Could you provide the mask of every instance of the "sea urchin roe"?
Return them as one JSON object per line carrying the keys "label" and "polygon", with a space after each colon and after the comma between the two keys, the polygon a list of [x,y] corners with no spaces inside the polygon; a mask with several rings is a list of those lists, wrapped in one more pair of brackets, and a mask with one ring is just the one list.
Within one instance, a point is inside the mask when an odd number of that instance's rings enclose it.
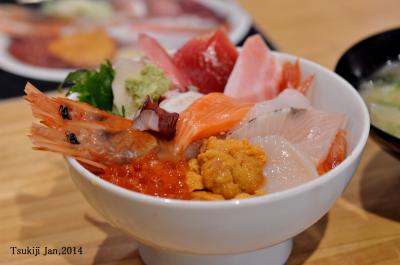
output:
{"label": "sea urchin roe", "polygon": [[161,197],[179,199],[190,199],[190,194],[187,186],[185,182],[187,167],[187,163],[185,160],[169,161],[160,160],[154,152],[133,161],[131,164],[109,166],[106,168],[104,173],[99,175],[102,178],[121,187],[138,192]]}
{"label": "sea urchin roe", "polygon": [[[255,195],[264,183],[265,179],[263,175],[263,169],[267,160],[265,152],[258,146],[250,144],[247,140],[231,139],[219,139],[215,137],[211,137],[204,141],[199,154],[196,159],[189,160],[189,167],[188,178],[192,178],[192,181],[187,181],[190,187],[194,186],[193,175],[201,175],[203,184],[206,189],[214,194],[222,195],[222,198],[231,199],[239,195],[239,198],[245,198],[244,192],[249,196]],[[216,199],[203,192],[192,194],[193,199],[209,200]]]}

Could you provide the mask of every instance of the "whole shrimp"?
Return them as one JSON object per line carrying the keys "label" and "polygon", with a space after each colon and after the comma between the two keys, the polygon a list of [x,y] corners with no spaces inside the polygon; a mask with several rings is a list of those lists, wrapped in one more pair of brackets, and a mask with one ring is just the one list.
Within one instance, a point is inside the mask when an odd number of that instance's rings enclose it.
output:
{"label": "whole shrimp", "polygon": [[88,104],[59,97],[55,98],[48,97],[41,92],[31,84],[27,83],[25,90],[26,95],[25,98],[31,105],[33,116],[39,119],[42,125],[36,124],[32,124],[31,131],[29,137],[37,150],[44,150],[63,154],[100,169],[104,169],[108,165],[123,164],[128,163],[135,159],[148,153],[159,145],[156,138],[150,134],[132,129],[133,121],[98,109]]}

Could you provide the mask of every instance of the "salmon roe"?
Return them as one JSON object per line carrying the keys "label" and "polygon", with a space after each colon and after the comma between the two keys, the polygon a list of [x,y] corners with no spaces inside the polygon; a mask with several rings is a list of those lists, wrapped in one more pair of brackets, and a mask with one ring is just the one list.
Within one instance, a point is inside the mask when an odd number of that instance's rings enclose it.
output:
{"label": "salmon roe", "polygon": [[190,199],[190,194],[186,182],[187,163],[185,160],[169,161],[160,160],[156,153],[150,153],[133,161],[131,164],[123,165],[118,165],[108,166],[102,174],[99,174],[100,177],[112,183],[130,190],[150,195],[161,197],[177,199]]}

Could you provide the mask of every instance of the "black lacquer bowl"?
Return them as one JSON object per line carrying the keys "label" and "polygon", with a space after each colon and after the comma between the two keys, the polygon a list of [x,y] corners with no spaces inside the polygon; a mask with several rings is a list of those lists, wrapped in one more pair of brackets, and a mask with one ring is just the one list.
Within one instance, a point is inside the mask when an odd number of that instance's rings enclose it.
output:
{"label": "black lacquer bowl", "polygon": [[[341,76],[349,82],[358,90],[359,87],[362,81],[366,79],[383,66],[389,60],[396,61],[400,60],[400,28],[379,33],[365,39],[357,43],[348,49],[340,58],[335,68],[335,72]],[[391,154],[400,159],[400,139],[390,134],[371,124],[371,128],[370,132],[374,139],[387,151]]]}

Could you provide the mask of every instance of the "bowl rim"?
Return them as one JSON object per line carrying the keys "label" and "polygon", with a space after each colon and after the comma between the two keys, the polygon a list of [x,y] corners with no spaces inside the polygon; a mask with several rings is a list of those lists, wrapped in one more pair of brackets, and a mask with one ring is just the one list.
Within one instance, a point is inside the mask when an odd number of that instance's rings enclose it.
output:
{"label": "bowl rim", "polygon": [[364,42],[367,42],[372,40],[381,35],[386,34],[387,34],[398,31],[400,32],[400,27],[396,27],[379,31],[378,31],[361,39],[353,44],[349,47],[344,50],[341,54],[341,55],[337,61],[334,68],[334,72],[336,73],[339,65],[348,53],[357,48],[358,46],[363,45]]}
{"label": "bowl rim", "polygon": [[150,195],[144,194],[126,189],[109,182],[97,176],[86,169],[74,159],[69,157],[65,157],[68,164],[83,177],[92,183],[116,195],[148,205],[163,207],[190,209],[222,209],[255,206],[262,204],[274,202],[288,197],[292,197],[312,189],[319,186],[344,172],[362,153],[367,141],[370,127],[369,114],[365,104],[358,92],[354,89],[350,83],[334,72],[325,67],[306,59],[280,52],[274,52],[272,53],[279,56],[278,60],[287,59],[293,61],[299,58],[301,62],[306,63],[318,68],[322,71],[331,75],[340,82],[343,86],[347,87],[349,91],[354,97],[361,109],[362,113],[362,132],[353,149],[342,163],[327,173],[315,179],[295,187],[290,188],[285,190],[257,197],[243,199],[219,201],[198,201],[163,198]]}

